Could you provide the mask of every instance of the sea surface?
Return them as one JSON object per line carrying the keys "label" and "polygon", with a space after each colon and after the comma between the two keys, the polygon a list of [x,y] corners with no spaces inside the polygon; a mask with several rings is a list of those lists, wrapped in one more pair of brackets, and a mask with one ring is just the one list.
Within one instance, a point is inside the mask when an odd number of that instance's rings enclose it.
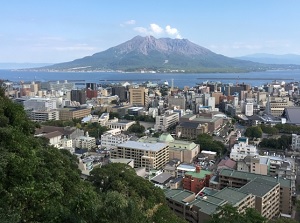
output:
{"label": "sea surface", "polygon": [[163,83],[166,81],[171,85],[173,80],[173,86],[181,88],[185,86],[193,87],[198,83],[202,83],[208,81],[219,81],[223,83],[231,83],[235,84],[246,83],[252,86],[262,86],[263,84],[270,83],[274,80],[289,82],[300,81],[300,70],[288,70],[242,73],[131,73],[109,72],[41,72],[27,71],[5,70],[0,70],[0,79],[12,81],[18,83],[21,81],[27,82],[32,81],[62,81],[66,80],[75,82],[76,83],[89,83],[89,82],[101,84],[120,82],[124,82],[127,81],[133,83],[138,83],[148,81],[156,83]]}

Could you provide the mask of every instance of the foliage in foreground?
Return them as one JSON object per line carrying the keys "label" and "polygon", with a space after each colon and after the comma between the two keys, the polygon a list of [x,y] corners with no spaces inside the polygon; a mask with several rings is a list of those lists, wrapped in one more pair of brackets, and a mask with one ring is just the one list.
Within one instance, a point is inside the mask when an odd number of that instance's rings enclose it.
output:
{"label": "foliage in foreground", "polygon": [[[135,176],[133,170],[123,165],[110,165],[93,173],[92,182],[80,180],[80,173],[77,167],[77,159],[67,151],[54,148],[50,146],[42,139],[32,137],[36,125],[28,120],[22,106],[15,104],[4,96],[4,92],[0,88],[0,179],[0,217],[1,223],[22,222],[67,222],[71,223],[132,222],[183,222],[168,209],[163,200],[163,192],[155,187],[149,182]],[[103,177],[96,174],[107,174],[103,186],[99,180]]]}
{"label": "foliage in foreground", "polygon": [[219,212],[213,215],[212,219],[207,222],[208,223],[263,223],[267,222],[267,219],[261,216],[255,209],[251,208],[247,208],[245,212],[246,213],[238,213],[237,208],[230,205],[225,205],[220,208]]}

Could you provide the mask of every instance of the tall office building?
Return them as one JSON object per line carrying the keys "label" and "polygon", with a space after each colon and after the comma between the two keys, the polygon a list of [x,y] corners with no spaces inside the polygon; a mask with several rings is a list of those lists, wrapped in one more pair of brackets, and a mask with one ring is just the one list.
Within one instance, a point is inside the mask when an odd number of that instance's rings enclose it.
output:
{"label": "tall office building", "polygon": [[81,104],[85,104],[86,102],[86,97],[85,90],[71,90],[71,101],[75,101],[80,103]]}
{"label": "tall office building", "polygon": [[112,93],[110,94],[115,95],[117,95],[122,103],[123,100],[124,101],[128,100],[127,99],[127,92],[126,87],[122,86],[116,86],[112,87]]}
{"label": "tall office building", "polygon": [[148,93],[148,88],[142,87],[134,87],[129,89],[129,101],[132,105],[139,106],[144,106],[144,107],[148,106],[148,100],[149,102]]}

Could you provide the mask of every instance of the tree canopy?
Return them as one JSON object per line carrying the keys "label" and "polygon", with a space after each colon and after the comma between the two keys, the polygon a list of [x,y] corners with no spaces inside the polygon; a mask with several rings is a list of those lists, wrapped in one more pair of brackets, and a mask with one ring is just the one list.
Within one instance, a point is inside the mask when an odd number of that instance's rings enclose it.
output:
{"label": "tree canopy", "polygon": [[253,138],[261,138],[262,136],[263,131],[262,130],[260,126],[254,126],[252,127],[248,127],[245,132],[244,134],[246,137]]}
{"label": "tree canopy", "polygon": [[164,202],[163,190],[156,188],[149,182],[135,175],[134,170],[125,165],[111,164],[102,169],[95,169],[90,181],[83,181],[80,177],[80,172],[77,165],[77,158],[66,151],[49,146],[44,139],[34,137],[35,124],[28,119],[22,106],[14,103],[4,96],[3,92],[0,88],[0,178],[0,215],[1,223],[22,222],[66,222],[71,223],[134,222],[184,222],[173,214]]}
{"label": "tree canopy", "polygon": [[226,148],[222,142],[215,140],[213,140],[213,137],[208,134],[200,134],[195,141],[196,144],[200,144],[201,151],[202,150],[207,150],[217,152],[218,155],[223,154],[226,149]]}
{"label": "tree canopy", "polygon": [[223,206],[222,206],[217,213],[212,216],[212,219],[207,222],[208,223],[257,223],[263,223],[267,222],[267,219],[261,216],[255,209],[251,208],[247,208],[245,212],[246,213],[238,213],[237,208],[227,204]]}

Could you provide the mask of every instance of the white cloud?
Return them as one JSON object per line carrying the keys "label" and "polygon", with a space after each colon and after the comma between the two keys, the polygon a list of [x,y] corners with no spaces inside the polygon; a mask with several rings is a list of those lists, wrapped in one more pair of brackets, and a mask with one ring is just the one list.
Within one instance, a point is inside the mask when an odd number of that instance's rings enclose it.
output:
{"label": "white cloud", "polygon": [[170,24],[169,26],[168,24],[165,29],[166,33],[171,36],[175,36],[177,38],[181,39],[182,38],[177,29],[175,28],[171,28]]}
{"label": "white cloud", "polygon": [[164,33],[162,32],[164,31],[159,25],[152,23],[154,24],[150,24],[150,28],[151,32],[158,34]]}
{"label": "white cloud", "polygon": [[144,35],[148,35],[159,36],[168,36],[177,38],[181,39],[182,38],[177,28],[173,28],[169,25],[166,26],[164,30],[161,26],[157,25],[159,24],[151,23],[148,28],[142,27],[135,27],[134,29],[135,31],[140,33]]}

